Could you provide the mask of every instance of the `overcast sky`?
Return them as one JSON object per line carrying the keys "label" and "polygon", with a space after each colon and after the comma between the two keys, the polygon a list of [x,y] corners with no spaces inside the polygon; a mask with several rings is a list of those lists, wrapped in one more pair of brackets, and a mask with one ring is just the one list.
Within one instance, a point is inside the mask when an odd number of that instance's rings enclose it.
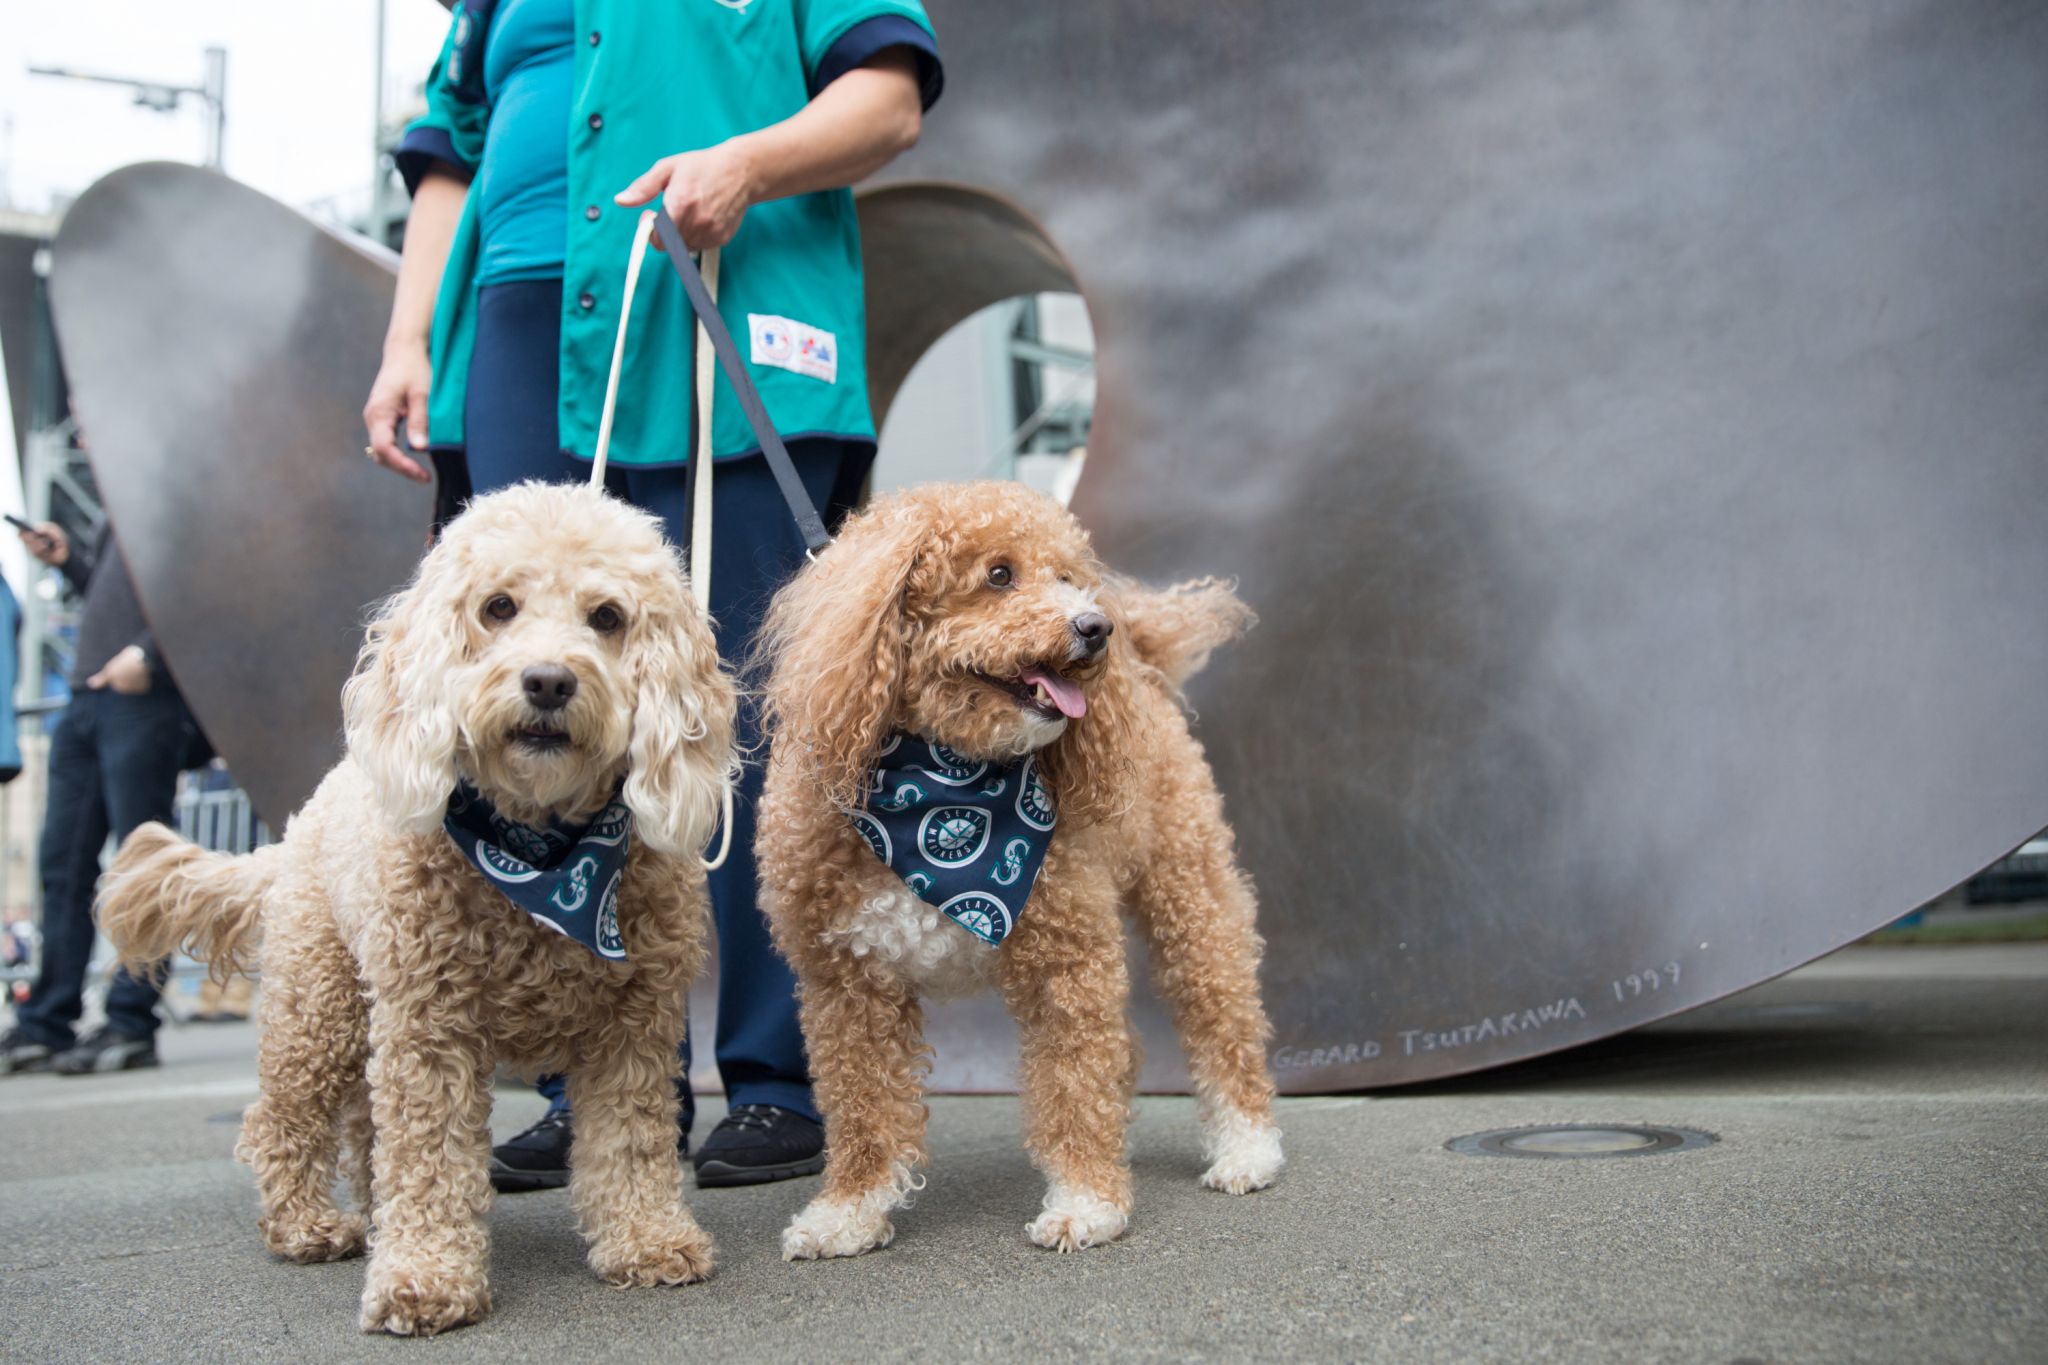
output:
{"label": "overcast sky", "polygon": [[[54,66],[189,85],[200,84],[205,46],[228,48],[226,171],[295,206],[338,195],[360,203],[371,176],[376,0],[10,0],[0,28],[0,204],[37,212],[78,193],[107,171],[130,162],[153,159],[203,160],[207,118],[196,99],[167,115],[136,107],[129,92],[117,87],[27,75],[29,65]],[[408,106],[439,48],[449,20],[437,0],[384,0],[389,15],[385,107],[394,111]]]}

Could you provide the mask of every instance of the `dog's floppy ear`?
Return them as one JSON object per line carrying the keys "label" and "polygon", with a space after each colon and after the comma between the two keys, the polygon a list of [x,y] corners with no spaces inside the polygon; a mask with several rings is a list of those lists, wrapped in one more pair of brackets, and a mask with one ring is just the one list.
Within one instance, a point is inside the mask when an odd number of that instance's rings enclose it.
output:
{"label": "dog's floppy ear", "polygon": [[764,704],[765,720],[778,751],[801,762],[829,800],[851,809],[863,804],[873,761],[897,707],[906,661],[908,637],[904,598],[928,530],[914,507],[894,501],[848,521],[838,538],[775,597],[758,641],[756,662],[768,670]]}
{"label": "dog's floppy ear", "polygon": [[450,691],[450,674],[464,658],[466,634],[455,552],[443,545],[428,553],[411,583],[383,603],[368,627],[352,675],[342,692],[347,751],[368,778],[386,816],[407,833],[424,834],[439,828],[456,781],[457,717]]}
{"label": "dog's floppy ear", "polygon": [[637,692],[630,749],[630,767],[622,797],[633,813],[636,831],[652,850],[674,855],[698,855],[717,830],[726,787],[735,780],[734,731],[736,696],[733,681],[720,666],[716,642],[709,624],[677,575],[674,590],[635,623],[632,651]]}

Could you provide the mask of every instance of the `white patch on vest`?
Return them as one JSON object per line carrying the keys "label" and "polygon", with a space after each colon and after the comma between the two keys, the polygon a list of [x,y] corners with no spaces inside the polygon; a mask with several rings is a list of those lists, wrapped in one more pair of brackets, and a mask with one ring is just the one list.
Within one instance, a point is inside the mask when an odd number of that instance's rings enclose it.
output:
{"label": "white patch on vest", "polygon": [[832,333],[786,317],[750,313],[748,317],[752,360],[754,364],[780,368],[832,384],[836,383],[839,350],[836,336]]}
{"label": "white patch on vest", "polygon": [[979,993],[992,983],[998,952],[914,894],[899,880],[891,878],[889,889],[844,912],[822,937],[843,944],[854,956],[887,966],[896,976],[934,998],[954,998]]}

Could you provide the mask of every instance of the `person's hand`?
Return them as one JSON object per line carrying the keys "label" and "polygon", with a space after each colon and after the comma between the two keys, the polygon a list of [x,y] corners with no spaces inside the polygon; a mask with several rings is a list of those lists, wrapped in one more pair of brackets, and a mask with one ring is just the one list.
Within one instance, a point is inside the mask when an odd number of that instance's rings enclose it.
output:
{"label": "person's hand", "polygon": [[96,690],[109,689],[122,695],[139,695],[150,691],[151,679],[147,658],[142,648],[136,645],[129,645],[121,650],[98,671],[88,678],[86,684],[89,689]]}
{"label": "person's hand", "polygon": [[424,450],[427,444],[427,407],[432,368],[425,341],[387,343],[383,360],[366,402],[363,417],[370,443],[364,453],[376,463],[420,483],[431,482],[431,475],[400,446],[397,433],[403,425],[412,450]]}
{"label": "person's hand", "polygon": [[68,561],[70,554],[68,538],[62,527],[55,523],[47,521],[36,525],[33,531],[19,531],[21,540],[32,555],[41,562],[54,567],[62,565]]}
{"label": "person's hand", "polygon": [[746,156],[730,142],[699,151],[688,152],[661,158],[614,198],[623,207],[638,207],[660,198],[663,211],[675,222],[687,247],[694,251],[725,246],[734,237],[748,208],[755,202],[752,179]]}

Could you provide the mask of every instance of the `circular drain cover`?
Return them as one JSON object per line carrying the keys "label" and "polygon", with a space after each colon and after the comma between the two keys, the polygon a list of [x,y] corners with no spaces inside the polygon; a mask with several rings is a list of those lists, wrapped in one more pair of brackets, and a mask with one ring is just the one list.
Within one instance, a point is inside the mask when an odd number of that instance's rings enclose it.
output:
{"label": "circular drain cover", "polygon": [[1692,1129],[1627,1125],[1571,1124],[1526,1128],[1495,1130],[1455,1138],[1445,1144],[1449,1150],[1466,1155],[1576,1159],[1635,1156],[1700,1148],[1718,1141],[1714,1134]]}

